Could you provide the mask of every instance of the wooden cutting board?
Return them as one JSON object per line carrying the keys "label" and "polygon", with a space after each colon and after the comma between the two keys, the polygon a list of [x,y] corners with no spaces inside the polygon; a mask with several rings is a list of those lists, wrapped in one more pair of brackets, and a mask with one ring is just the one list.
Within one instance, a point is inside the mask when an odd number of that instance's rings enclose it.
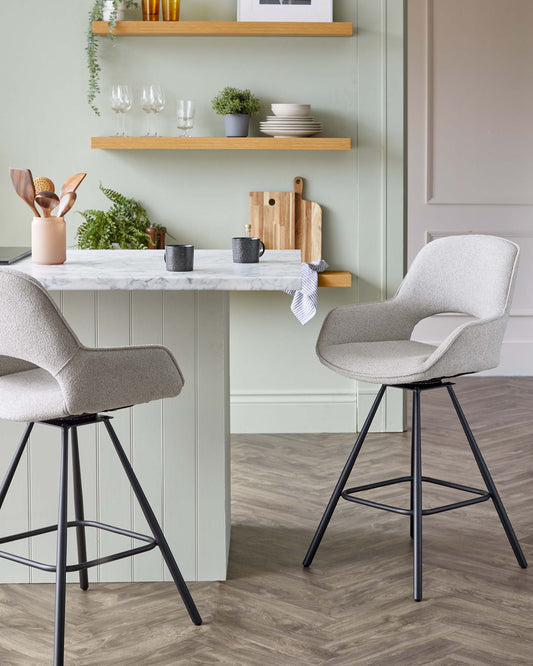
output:
{"label": "wooden cutting board", "polygon": [[300,249],[302,254],[302,262],[311,262],[321,258],[322,223],[322,210],[319,204],[303,199],[303,191],[304,179],[298,176],[294,180],[294,192],[250,192],[250,220],[252,236],[261,238],[267,249]]}
{"label": "wooden cutting board", "polygon": [[252,227],[252,236],[261,238],[267,249],[294,249],[296,236],[295,227],[295,192],[250,192],[250,223]]}

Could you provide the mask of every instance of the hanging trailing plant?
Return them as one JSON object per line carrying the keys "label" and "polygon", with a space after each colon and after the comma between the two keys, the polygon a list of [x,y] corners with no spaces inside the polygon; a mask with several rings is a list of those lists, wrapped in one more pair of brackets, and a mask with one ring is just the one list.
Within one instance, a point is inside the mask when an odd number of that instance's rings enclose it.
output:
{"label": "hanging trailing plant", "polygon": [[[100,91],[100,76],[101,68],[98,61],[98,45],[97,36],[93,32],[92,21],[102,21],[104,16],[104,6],[105,0],[95,0],[93,5],[89,13],[89,20],[86,49],[88,70],[89,74],[88,79],[88,103],[95,114],[99,116],[100,112],[95,102],[96,96]],[[109,35],[113,41],[117,38],[113,33],[116,24],[119,6],[124,5],[126,9],[137,7],[138,3],[137,0],[112,0],[113,6],[109,21]]]}

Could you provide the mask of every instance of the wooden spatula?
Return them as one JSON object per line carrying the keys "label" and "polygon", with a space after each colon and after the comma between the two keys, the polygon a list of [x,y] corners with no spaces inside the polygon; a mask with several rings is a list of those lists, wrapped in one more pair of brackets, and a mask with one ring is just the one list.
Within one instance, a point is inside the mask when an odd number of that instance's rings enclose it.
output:
{"label": "wooden spatula", "polygon": [[50,191],[44,191],[37,193],[35,199],[36,203],[40,205],[43,210],[44,217],[50,217],[54,209],[58,206],[59,202],[59,197],[54,193]]}
{"label": "wooden spatula", "polygon": [[62,196],[60,201],[59,208],[57,212],[57,217],[64,217],[70,210],[74,204],[76,200],[77,196],[74,192],[68,192]]}
{"label": "wooden spatula", "polygon": [[10,168],[10,176],[17,194],[24,200],[34,213],[35,217],[41,217],[35,206],[35,189],[32,174],[29,169],[22,169]]}
{"label": "wooden spatula", "polygon": [[78,173],[68,178],[63,185],[61,191],[60,198],[62,198],[64,194],[71,192],[75,192],[79,186],[86,176],[86,173]]}

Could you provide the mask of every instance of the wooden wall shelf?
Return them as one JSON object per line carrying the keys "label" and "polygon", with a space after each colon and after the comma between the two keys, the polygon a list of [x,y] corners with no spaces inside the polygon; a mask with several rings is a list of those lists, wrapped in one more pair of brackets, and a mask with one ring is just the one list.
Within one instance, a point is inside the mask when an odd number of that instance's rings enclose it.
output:
{"label": "wooden wall shelf", "polygon": [[[272,36],[347,37],[353,35],[353,23],[347,22],[314,23],[294,22],[245,22],[227,21],[223,22],[213,21],[180,21],[176,22],[166,21],[123,21],[117,22],[114,34],[122,36]],[[93,24],[93,33],[97,35],[104,35],[109,34],[109,27],[107,22],[96,20]]]}
{"label": "wooden wall shelf", "polygon": [[352,276],[350,272],[346,271],[326,271],[318,275],[318,287],[351,287],[352,283]]}
{"label": "wooden wall shelf", "polygon": [[91,148],[109,150],[315,150],[346,151],[351,149],[351,138],[266,138],[256,137],[238,138],[216,137],[192,137],[188,138],[174,137],[122,137],[111,136],[107,137],[91,137]]}

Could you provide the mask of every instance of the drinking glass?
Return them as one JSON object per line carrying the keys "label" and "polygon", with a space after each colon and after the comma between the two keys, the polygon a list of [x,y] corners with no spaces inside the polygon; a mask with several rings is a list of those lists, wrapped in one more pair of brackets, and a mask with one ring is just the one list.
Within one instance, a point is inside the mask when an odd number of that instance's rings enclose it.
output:
{"label": "drinking glass", "polygon": [[179,21],[180,11],[180,0],[161,0],[162,4],[162,8],[163,18],[164,21]]}
{"label": "drinking glass", "polygon": [[141,106],[142,110],[146,113],[146,130],[145,135],[150,136],[152,131],[151,124],[152,126],[151,117],[152,110],[151,91],[151,86],[143,86],[141,94]]}
{"label": "drinking glass", "polygon": [[159,21],[160,4],[160,0],[142,0],[142,5],[143,21]]}
{"label": "drinking glass", "polygon": [[155,115],[155,119],[154,136],[158,136],[158,119],[159,113],[163,111],[166,105],[165,95],[164,91],[160,85],[152,84],[150,87],[150,92],[151,106],[152,110]]}
{"label": "drinking glass", "polygon": [[123,84],[117,84],[112,87],[111,98],[111,108],[115,111],[117,120],[115,136],[126,136],[125,125],[125,116],[124,114],[130,110],[132,105],[132,95],[130,86]]}
{"label": "drinking glass", "polygon": [[177,127],[181,132],[180,136],[185,137],[191,137],[192,135],[191,131],[194,125],[195,102],[188,100],[178,100],[177,105]]}

